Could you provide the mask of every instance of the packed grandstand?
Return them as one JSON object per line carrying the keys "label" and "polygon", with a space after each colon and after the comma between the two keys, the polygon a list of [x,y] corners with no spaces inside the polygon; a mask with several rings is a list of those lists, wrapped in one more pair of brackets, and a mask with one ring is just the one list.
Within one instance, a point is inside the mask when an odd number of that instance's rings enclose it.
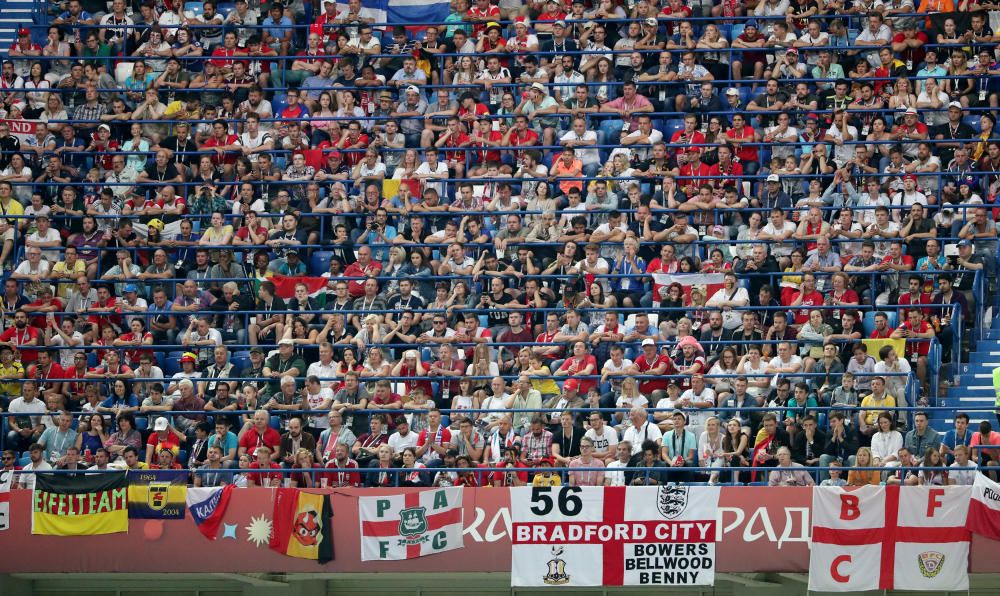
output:
{"label": "packed grandstand", "polygon": [[994,135],[1000,80],[990,3],[942,0],[665,2],[454,0],[441,23],[382,22],[362,3],[155,2],[67,0],[19,32],[0,75],[0,198],[3,274],[0,391],[4,469],[21,469],[16,484],[30,489],[36,470],[189,469],[197,486],[479,486],[695,483],[814,484],[971,484],[975,467],[996,463],[990,412],[952,412],[955,428],[927,424],[980,332],[996,295],[996,198],[1000,188],[1000,143]]}

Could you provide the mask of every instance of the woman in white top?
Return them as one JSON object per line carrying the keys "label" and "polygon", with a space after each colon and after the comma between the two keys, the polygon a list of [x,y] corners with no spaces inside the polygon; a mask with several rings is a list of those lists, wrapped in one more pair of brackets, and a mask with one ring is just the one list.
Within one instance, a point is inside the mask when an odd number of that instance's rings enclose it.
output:
{"label": "woman in white top", "polygon": [[[42,55],[49,58],[58,57],[62,57],[69,58],[71,54],[70,44],[62,39],[62,35],[58,26],[50,26],[48,30],[47,41],[46,45],[42,49]],[[70,73],[71,64],[69,60],[54,60],[50,59],[48,62],[48,72],[44,75],[51,85],[56,85]]]}
{"label": "woman in white top", "polygon": [[[474,377],[495,377],[500,375],[498,364],[490,360],[490,350],[488,344],[480,343],[474,349],[472,361],[466,368],[466,375]],[[484,379],[478,379],[476,384],[480,384],[484,385],[488,382]]]}
{"label": "woman in white top", "polygon": [[[698,462],[700,466],[715,468],[724,467],[725,463],[723,444],[724,435],[720,430],[720,422],[717,417],[711,416],[706,420],[705,429],[701,434],[698,441]],[[709,484],[717,484],[719,480],[719,472],[713,471],[710,475]]]}
{"label": "woman in white top", "polygon": [[8,167],[0,171],[0,180],[9,182],[13,184],[14,195],[21,204],[27,204],[31,201],[32,191],[31,185],[19,184],[31,181],[33,177],[31,168],[26,165],[23,156],[18,153],[14,153],[11,157]]}
{"label": "woman in white top", "polygon": [[903,447],[903,437],[901,433],[893,428],[892,416],[884,412],[879,414],[877,422],[879,430],[871,437],[871,449],[873,457],[872,466],[878,466],[895,467],[899,466],[898,455],[898,450]]}
{"label": "woman in white top", "polygon": [[640,393],[638,389],[638,383],[634,377],[627,377],[622,381],[621,390],[615,406],[618,410],[613,415],[613,421],[616,425],[616,429],[620,432],[623,432],[631,426],[631,420],[625,413],[635,407],[644,407],[649,403],[647,398]]}
{"label": "woman in white top", "polygon": [[33,62],[30,67],[30,74],[23,82],[29,107],[25,111],[25,118],[34,118],[44,110],[51,85],[50,81],[43,76],[42,70],[42,64],[39,62]]}
{"label": "woman in white top", "polygon": [[704,381],[716,392],[717,398],[717,403],[729,397],[732,391],[732,385],[733,379],[737,373],[737,368],[739,364],[735,349],[731,347],[725,347],[721,352],[719,358],[709,371]]}
{"label": "woman in white top", "polygon": [[67,112],[59,95],[51,92],[47,96],[45,108],[39,118],[42,122],[46,123],[48,130],[57,133],[62,129],[64,123],[59,121],[65,121],[69,119]]}
{"label": "woman in white top", "polygon": [[737,366],[737,374],[747,377],[748,383],[747,393],[751,396],[755,398],[759,397],[769,391],[770,377],[766,371],[768,364],[761,356],[761,349],[759,345],[750,345]]}
{"label": "woman in white top", "polygon": [[[757,240],[758,236],[762,229],[762,223],[763,217],[760,212],[756,212],[751,213],[747,221],[748,223],[740,227],[737,237],[737,241]],[[735,249],[736,257],[742,260],[747,260],[751,258],[753,248],[756,243],[749,243],[747,244],[737,244]]]}
{"label": "woman in white top", "polygon": [[894,373],[903,373],[907,375],[911,372],[911,367],[909,362],[898,357],[893,347],[884,345],[879,352],[880,361],[875,364],[874,369],[875,375],[885,375],[886,392],[894,397],[899,407],[907,407],[905,387],[907,382],[908,376],[898,376]]}

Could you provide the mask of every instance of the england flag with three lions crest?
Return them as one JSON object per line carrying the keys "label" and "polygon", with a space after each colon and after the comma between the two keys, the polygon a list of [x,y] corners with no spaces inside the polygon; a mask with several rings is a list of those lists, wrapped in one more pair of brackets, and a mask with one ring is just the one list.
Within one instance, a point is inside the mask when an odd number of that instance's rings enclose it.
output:
{"label": "england flag with three lions crest", "polygon": [[718,487],[665,486],[596,487],[520,487],[511,489],[512,586],[689,586],[714,584],[716,527],[720,491]]}
{"label": "england flag with three lions crest", "polygon": [[439,553],[463,547],[463,524],[462,487],[447,488],[373,497],[358,497],[361,535],[361,557],[363,561],[392,560],[410,559]]}

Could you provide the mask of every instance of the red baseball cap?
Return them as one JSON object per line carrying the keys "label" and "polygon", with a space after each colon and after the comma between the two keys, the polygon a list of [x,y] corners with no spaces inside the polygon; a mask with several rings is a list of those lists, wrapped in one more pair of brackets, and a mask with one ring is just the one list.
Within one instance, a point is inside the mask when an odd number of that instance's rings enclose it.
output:
{"label": "red baseball cap", "polygon": [[20,28],[18,31],[18,36],[30,36],[31,34],[30,29],[26,28]]}
{"label": "red baseball cap", "polygon": [[904,181],[909,180],[911,180],[915,182],[917,181],[917,177],[913,174],[912,173],[904,176]]}
{"label": "red baseball cap", "polygon": [[563,391],[578,391],[580,383],[578,379],[570,378],[564,382],[563,387]]}

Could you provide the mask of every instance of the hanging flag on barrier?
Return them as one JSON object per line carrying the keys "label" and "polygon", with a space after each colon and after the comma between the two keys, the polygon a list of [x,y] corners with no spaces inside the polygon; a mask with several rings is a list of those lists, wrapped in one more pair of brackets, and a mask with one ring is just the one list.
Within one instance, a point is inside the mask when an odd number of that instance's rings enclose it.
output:
{"label": "hanging flag on barrier", "polygon": [[398,560],[416,558],[448,551],[463,547],[463,523],[462,486],[401,494],[372,497],[359,497],[358,501],[361,536],[361,557],[363,561],[378,560]]}
{"label": "hanging flag on barrier", "polygon": [[720,492],[718,487],[694,487],[666,485],[626,487],[520,487],[511,489],[512,553],[511,586],[680,586],[713,585],[715,577],[716,525]]}

